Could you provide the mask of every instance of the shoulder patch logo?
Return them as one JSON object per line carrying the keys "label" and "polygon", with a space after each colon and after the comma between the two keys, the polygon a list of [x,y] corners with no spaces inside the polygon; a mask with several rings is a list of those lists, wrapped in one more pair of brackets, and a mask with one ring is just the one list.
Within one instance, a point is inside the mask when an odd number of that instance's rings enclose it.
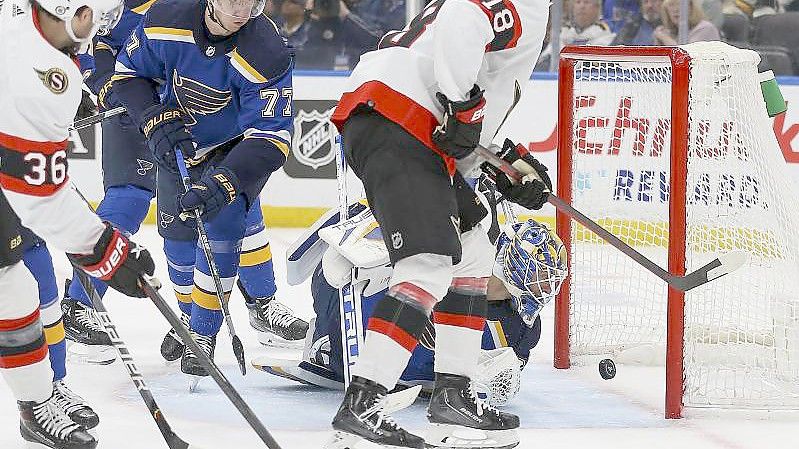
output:
{"label": "shoulder patch logo", "polygon": [[61,69],[56,66],[45,71],[43,70],[34,69],[39,78],[48,89],[55,94],[62,94],[67,90],[69,82],[66,73]]}
{"label": "shoulder patch logo", "polygon": [[335,137],[337,133],[334,126],[330,121],[334,108],[320,113],[316,110],[309,112],[300,110],[294,120],[294,141],[292,145],[292,151],[297,161],[304,165],[317,169],[327,165],[335,159]]}
{"label": "shoulder patch logo", "polygon": [[187,77],[180,76],[175,69],[173,72],[173,89],[179,106],[189,117],[185,124],[191,126],[197,123],[196,114],[203,115],[210,115],[220,111],[230,103],[232,96],[230,90],[219,90]]}

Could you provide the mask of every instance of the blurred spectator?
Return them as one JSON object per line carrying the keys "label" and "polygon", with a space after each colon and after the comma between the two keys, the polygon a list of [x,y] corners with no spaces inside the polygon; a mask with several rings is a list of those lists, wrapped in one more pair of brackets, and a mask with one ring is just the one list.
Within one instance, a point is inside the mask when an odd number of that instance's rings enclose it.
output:
{"label": "blurred spectator", "polygon": [[349,9],[372,27],[374,31],[381,36],[387,32],[393,30],[399,30],[404,28],[406,21],[405,0],[345,0]]}
{"label": "blurred spectator", "polygon": [[600,20],[601,4],[601,0],[572,0],[571,21],[567,26],[562,29],[560,38],[561,42],[561,46],[570,45],[607,45],[613,40],[614,36],[609,27],[604,21]]}
{"label": "blurred spectator", "polygon": [[[305,6],[308,10],[304,21],[292,35],[304,33],[293,40],[297,49],[297,69],[341,70],[351,69],[357,62],[361,54],[374,49],[381,35],[356,14],[352,12],[343,0],[308,0]],[[286,3],[298,2],[302,0],[284,0],[284,12]],[[284,32],[291,32],[290,27],[284,26]],[[288,42],[293,43],[290,36]]]}
{"label": "blurred spectator", "polygon": [[[600,19],[601,7],[600,0],[570,0],[570,22],[561,29],[560,38],[560,48],[569,45],[610,45],[615,35],[610,30],[607,24]],[[536,67],[548,67],[552,52],[552,47],[549,43],[542,52]]]}
{"label": "blurred spectator", "polygon": [[721,29],[724,21],[723,8],[723,0],[701,0],[700,6],[706,20],[712,23],[717,29]]}
{"label": "blurred spectator", "polygon": [[279,8],[278,22],[284,37],[286,37],[289,44],[299,51],[303,48],[308,38],[308,30],[310,23],[307,19],[305,8],[306,0],[284,0]]}
{"label": "blurred spectator", "polygon": [[640,7],[639,0],[605,0],[602,12],[602,18],[608,25],[612,32],[618,33],[624,24],[640,14]]}
{"label": "blurred spectator", "polygon": [[661,15],[662,0],[640,0],[640,11],[628,18],[621,27],[611,45],[654,45],[653,30],[662,24]]}
{"label": "blurred spectator", "polygon": [[[656,44],[661,45],[677,45],[678,30],[680,14],[680,0],[664,0],[661,10],[661,15],[662,25],[654,29],[653,36]],[[704,41],[709,41],[720,40],[720,34],[717,28],[710,22],[705,20],[703,11],[698,3],[701,0],[690,0],[688,24],[689,28],[688,43]]]}

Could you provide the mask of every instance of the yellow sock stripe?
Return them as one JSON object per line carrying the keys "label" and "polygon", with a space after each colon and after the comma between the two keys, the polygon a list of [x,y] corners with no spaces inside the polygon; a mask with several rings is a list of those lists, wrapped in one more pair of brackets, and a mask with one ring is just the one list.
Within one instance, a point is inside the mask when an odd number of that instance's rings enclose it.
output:
{"label": "yellow sock stripe", "polygon": [[240,255],[240,267],[249,267],[261,264],[270,261],[272,257],[271,249],[269,244],[268,244],[260,248],[250,251],[243,251]]}
{"label": "yellow sock stripe", "polygon": [[[207,292],[196,286],[195,286],[192,292],[191,297],[194,303],[205,309],[210,310],[221,310],[221,307],[215,293]],[[229,298],[230,292],[225,292],[225,299],[228,300]]]}
{"label": "yellow sock stripe", "polygon": [[44,332],[47,344],[50,345],[57,344],[61,342],[65,339],[65,333],[64,326],[62,320],[60,320],[55,323],[49,326],[44,326]]}
{"label": "yellow sock stripe", "polygon": [[188,304],[192,303],[192,293],[186,294],[175,291],[175,295],[178,301],[182,303],[186,303]]}

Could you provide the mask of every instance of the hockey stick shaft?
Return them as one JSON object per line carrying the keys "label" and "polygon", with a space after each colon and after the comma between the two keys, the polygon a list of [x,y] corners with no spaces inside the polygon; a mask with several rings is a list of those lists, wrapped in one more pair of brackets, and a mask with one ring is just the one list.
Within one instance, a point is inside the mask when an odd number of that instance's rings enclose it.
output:
{"label": "hockey stick shaft", "polygon": [[101,322],[108,334],[112,343],[124,365],[132,381],[149,411],[159,430],[170,449],[187,449],[191,446],[175,434],[156,402],[137,367],[129,350],[121,338],[89,276],[78,266],[74,266],[74,271],[79,281],[88,294],[94,309],[97,313]]}
{"label": "hockey stick shaft", "polygon": [[[746,253],[734,251],[717,258],[700,268],[684,276],[677,276],[673,275],[639,252],[554,194],[549,191],[547,201],[560,211],[566,214],[575,220],[629,257],[644,268],[666,282],[675,289],[682,291],[687,291],[731,272],[743,265],[747,259]],[[511,179],[520,184],[525,176],[515,167],[486,148],[478,145],[475,150],[478,155],[503,172]]]}
{"label": "hockey stick shaft", "polygon": [[[199,211],[195,211],[194,215],[197,229],[199,242],[207,261],[210,273],[215,285],[216,295],[223,313],[224,319],[227,326],[232,343],[233,351],[238,363],[242,375],[246,375],[246,366],[243,345],[240,339],[235,332],[234,325],[230,314],[228,302],[225,298],[225,293],[222,285],[220,275],[213,254],[204,223],[201,218]],[[176,160],[184,188],[187,193],[191,187],[191,181],[182,152],[179,148],[175,148]]]}
{"label": "hockey stick shaft", "polygon": [[196,356],[198,361],[209,374],[238,411],[269,449],[281,449],[281,447],[248,405],[217,366],[192,338],[189,332],[161,295],[157,291],[153,283],[153,278],[141,277],[140,283],[145,293],[155,305],[181,339]]}
{"label": "hockey stick shaft", "polygon": [[[355,267],[350,270],[350,283],[339,290],[340,333],[341,339],[343,362],[343,372],[345,391],[351,379],[351,369],[357,359],[363,340],[362,331],[360,327],[361,315],[361,305],[353,282],[355,278]],[[348,219],[349,206],[347,180],[347,164],[343,149],[342,138],[339,134],[336,138],[336,153],[337,175],[339,194],[339,223],[343,222]]]}
{"label": "hockey stick shaft", "polygon": [[97,124],[104,120],[113,116],[118,115],[125,112],[127,110],[122,106],[121,106],[97,114],[74,121],[72,125],[70,126],[70,130],[79,130]]}

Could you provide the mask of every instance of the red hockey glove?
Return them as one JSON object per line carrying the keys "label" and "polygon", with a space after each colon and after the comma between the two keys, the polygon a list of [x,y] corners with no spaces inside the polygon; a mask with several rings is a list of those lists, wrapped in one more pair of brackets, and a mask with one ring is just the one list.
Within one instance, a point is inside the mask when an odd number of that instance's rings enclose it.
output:
{"label": "red hockey glove", "polygon": [[117,229],[106,222],[106,228],[96,244],[91,254],[66,254],[69,259],[80,266],[90,275],[106,282],[111,287],[128,296],[137,297],[145,297],[146,295],[139,285],[139,279],[143,274],[154,275],[154,263],[148,251],[130,240]]}

